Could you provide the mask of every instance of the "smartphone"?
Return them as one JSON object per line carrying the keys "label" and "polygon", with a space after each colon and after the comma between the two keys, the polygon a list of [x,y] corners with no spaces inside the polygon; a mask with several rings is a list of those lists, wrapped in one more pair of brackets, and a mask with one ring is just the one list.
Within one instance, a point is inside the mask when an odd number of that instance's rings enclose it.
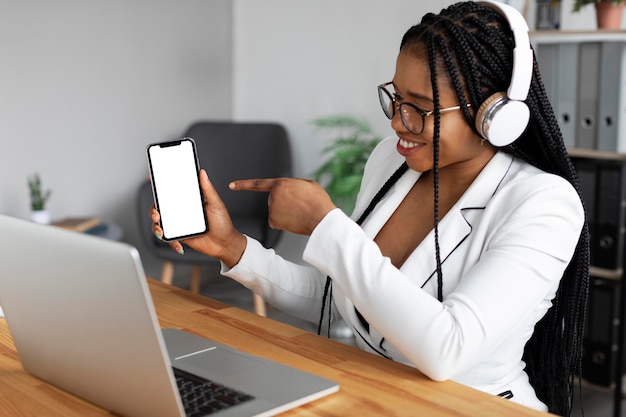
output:
{"label": "smartphone", "polygon": [[208,229],[208,225],[204,205],[204,201],[199,180],[199,164],[194,139],[186,137],[178,140],[151,144],[147,146],[147,155],[153,194],[155,206],[160,214],[160,225],[163,231],[162,239],[166,241],[179,240],[205,233]]}

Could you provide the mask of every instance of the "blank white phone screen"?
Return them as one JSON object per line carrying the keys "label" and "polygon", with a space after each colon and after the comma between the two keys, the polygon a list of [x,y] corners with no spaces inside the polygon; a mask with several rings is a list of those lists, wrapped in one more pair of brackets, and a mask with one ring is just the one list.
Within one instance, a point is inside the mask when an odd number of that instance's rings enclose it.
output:
{"label": "blank white phone screen", "polygon": [[193,141],[186,139],[165,144],[159,144],[151,145],[148,149],[156,204],[160,213],[164,240],[171,240],[206,232],[206,224],[203,201],[198,178],[198,170]]}

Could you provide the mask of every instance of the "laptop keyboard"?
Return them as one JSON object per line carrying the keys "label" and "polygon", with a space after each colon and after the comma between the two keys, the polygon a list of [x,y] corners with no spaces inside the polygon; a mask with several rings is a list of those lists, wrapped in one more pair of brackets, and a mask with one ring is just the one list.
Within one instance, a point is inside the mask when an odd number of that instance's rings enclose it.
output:
{"label": "laptop keyboard", "polygon": [[182,401],[187,417],[199,417],[208,415],[232,406],[254,399],[252,396],[221,384],[192,375],[178,369],[174,368],[174,372]]}

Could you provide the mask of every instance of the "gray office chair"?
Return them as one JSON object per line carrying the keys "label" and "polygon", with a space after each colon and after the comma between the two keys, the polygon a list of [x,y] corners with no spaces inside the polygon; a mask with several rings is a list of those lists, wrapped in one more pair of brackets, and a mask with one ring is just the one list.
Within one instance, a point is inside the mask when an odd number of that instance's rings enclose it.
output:
{"label": "gray office chair", "polygon": [[[281,125],[273,123],[248,123],[203,121],[192,124],[183,136],[193,138],[196,142],[200,166],[206,170],[212,183],[223,200],[232,218],[233,223],[238,230],[258,240],[266,247],[274,247],[280,239],[281,231],[270,229],[268,221],[267,193],[232,191],[228,188],[229,182],[238,179],[287,177],[291,176],[291,155],[290,146],[286,131]],[[218,261],[187,247],[183,256],[176,253],[166,244],[153,237],[148,211],[153,204],[151,188],[148,180],[139,187],[138,198],[138,212],[141,235],[151,252],[158,258],[164,261],[161,280],[171,285],[176,264],[188,264],[192,265],[191,291],[199,293],[201,265],[218,266]],[[265,304],[259,296],[254,293],[254,309],[257,314],[265,315]]]}

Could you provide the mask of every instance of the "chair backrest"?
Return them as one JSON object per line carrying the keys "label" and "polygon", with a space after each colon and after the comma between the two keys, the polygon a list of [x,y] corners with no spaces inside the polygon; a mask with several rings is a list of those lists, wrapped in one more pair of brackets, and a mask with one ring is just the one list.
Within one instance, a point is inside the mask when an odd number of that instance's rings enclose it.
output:
{"label": "chair backrest", "polygon": [[[214,186],[228,209],[236,228],[260,241],[267,247],[275,246],[280,236],[280,231],[271,229],[268,224],[267,193],[232,191],[227,187],[230,182],[238,179],[288,177],[292,176],[291,150],[286,130],[278,123],[249,123],[202,121],[191,125],[183,136],[193,138],[196,142],[200,167],[206,170]],[[152,198],[150,188],[144,184],[139,196],[140,202]]]}

